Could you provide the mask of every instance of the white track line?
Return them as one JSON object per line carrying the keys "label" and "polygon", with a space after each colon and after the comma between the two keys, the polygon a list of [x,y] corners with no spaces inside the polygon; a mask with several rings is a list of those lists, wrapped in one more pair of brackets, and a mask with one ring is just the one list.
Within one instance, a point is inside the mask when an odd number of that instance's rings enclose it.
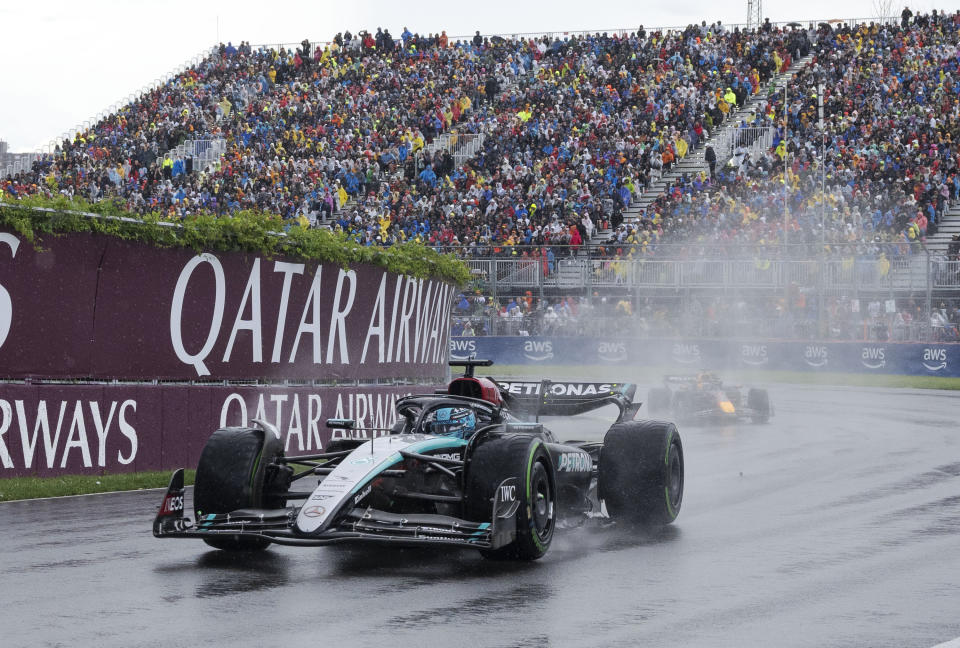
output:
{"label": "white track line", "polygon": [[943,643],[938,644],[931,648],[960,648],[960,637]]}

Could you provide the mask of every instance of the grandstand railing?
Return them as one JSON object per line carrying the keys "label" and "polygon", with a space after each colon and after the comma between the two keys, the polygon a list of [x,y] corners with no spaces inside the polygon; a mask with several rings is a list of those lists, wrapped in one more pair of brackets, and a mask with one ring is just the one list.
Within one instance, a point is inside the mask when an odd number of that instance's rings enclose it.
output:
{"label": "grandstand railing", "polygon": [[[817,242],[783,244],[671,242],[663,243],[647,241],[641,243],[619,242],[613,240],[600,243],[590,243],[577,246],[560,243],[547,243],[540,245],[508,245],[501,242],[489,242],[476,246],[454,245],[431,245],[438,252],[451,254],[466,259],[509,258],[515,260],[531,257],[557,260],[570,259],[614,260],[623,258],[634,261],[638,258],[681,261],[698,259],[737,260],[775,259],[808,261],[820,258],[822,246]],[[922,250],[912,255],[908,243],[899,241],[881,243],[853,243],[829,244],[829,251],[825,256],[832,258],[856,258],[865,257],[863,249],[876,245],[887,258],[922,258]]]}
{"label": "grandstand railing", "polygon": [[193,157],[195,171],[202,170],[218,161],[226,150],[226,140],[222,138],[211,139],[187,140],[157,158],[159,163],[166,157],[172,159]]}
{"label": "grandstand railing", "polygon": [[[437,135],[428,145],[424,147],[424,151],[433,155],[443,151],[450,153],[456,167],[460,167],[475,156],[482,146],[485,140],[485,133],[465,133],[451,132]],[[422,167],[422,163],[418,156],[418,172]]]}
{"label": "grandstand railing", "polygon": [[[508,32],[491,32],[480,35],[484,38],[492,38],[535,40],[545,37],[562,40],[574,37],[578,38],[603,34],[622,38],[637,33],[637,27],[620,27],[554,31]],[[787,21],[778,21],[769,23],[775,28],[810,27],[816,28],[820,23],[827,23],[836,26],[843,24],[854,26],[872,23],[888,24],[900,22],[900,16],[873,16],[869,17],[791,20]],[[272,48],[278,51],[282,48],[291,52],[301,48],[300,42],[257,43],[251,46],[254,51],[264,48]],[[722,24],[722,29],[726,31],[756,29],[763,25],[755,23],[740,22]],[[664,26],[644,27],[647,34],[658,32],[677,32],[685,30],[689,25]],[[449,43],[470,42],[476,34],[447,35]],[[314,40],[310,39],[311,47],[322,46],[329,46],[332,41]],[[403,41],[399,38],[394,38],[395,46]],[[425,31],[421,36],[429,35]]]}
{"label": "grandstand railing", "polygon": [[482,132],[478,133],[467,133],[457,135],[452,148],[451,154],[457,167],[463,166],[467,160],[472,159],[481,148],[485,139],[485,133]]}
{"label": "grandstand railing", "polygon": [[62,140],[73,140],[77,134],[85,132],[106,118],[117,113],[123,108],[156,89],[165,85],[186,71],[198,65],[218,50],[218,46],[213,46],[203,50],[182,63],[162,77],[158,77],[134,92],[127,95],[90,119],[78,124],[73,128],[61,134],[59,138],[49,143],[47,149],[52,153]]}
{"label": "grandstand railing", "polygon": [[[609,36],[627,37],[637,32],[636,28],[614,27],[616,28],[559,31],[525,32],[509,32],[482,34],[485,38],[500,37],[510,39],[539,39],[545,37],[562,40],[574,37],[586,37],[605,33]],[[900,16],[874,16],[871,17],[815,19],[769,22],[775,28],[786,28],[797,27],[801,28],[816,27],[823,22],[835,27],[844,24],[851,26],[874,23],[885,24],[900,23]],[[742,22],[743,23],[722,23],[722,29],[728,32],[737,29],[743,30],[761,28],[762,24]],[[658,32],[679,32],[687,29],[688,25],[659,26],[645,27],[646,34]],[[470,41],[474,34],[448,36],[449,42]]]}
{"label": "grandstand railing", "polygon": [[748,153],[752,159],[756,159],[771,148],[776,129],[772,127],[738,127],[735,126],[718,131],[716,139],[712,144],[717,157],[718,166],[722,166],[733,158],[738,165],[741,161],[743,153]]}
{"label": "grandstand railing", "polygon": [[18,154],[16,158],[2,167],[0,171],[0,179],[10,177],[22,172],[31,170],[33,164],[42,159],[49,154],[43,153],[27,153],[25,154]]}
{"label": "grandstand railing", "polygon": [[654,257],[638,259],[595,259],[580,257],[559,257],[551,261],[541,257],[467,259],[474,281],[496,292],[523,289],[566,288],[575,293],[597,288],[664,289],[680,290],[688,288],[749,289],[781,290],[791,287],[814,287],[826,293],[838,291],[889,292],[921,292],[933,290],[960,290],[960,261],[937,260],[923,254],[890,259],[871,256],[839,258],[783,259],[662,259]]}
{"label": "grandstand railing", "polygon": [[[785,313],[780,317],[727,316],[710,318],[684,311],[664,312],[643,316],[637,314],[599,315],[593,310],[587,315],[550,315],[542,309],[522,314],[485,314],[481,315],[453,314],[451,318],[453,335],[502,336],[527,336],[645,338],[678,337],[714,339],[750,339],[878,341],[910,342],[927,341],[952,341],[948,335],[927,321],[905,320],[895,314],[845,314],[835,317],[825,314],[824,321],[805,313],[795,314]],[[504,299],[498,305],[505,306]]]}

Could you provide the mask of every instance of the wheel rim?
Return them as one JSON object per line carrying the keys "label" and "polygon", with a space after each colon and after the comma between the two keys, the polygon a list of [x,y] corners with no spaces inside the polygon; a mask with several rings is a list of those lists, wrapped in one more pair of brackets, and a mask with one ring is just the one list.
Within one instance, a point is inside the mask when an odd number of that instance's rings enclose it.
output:
{"label": "wheel rim", "polygon": [[682,497],[683,479],[682,462],[676,444],[671,444],[671,450],[669,459],[668,490],[671,506],[675,509],[678,507]]}
{"label": "wheel rim", "polygon": [[534,530],[541,542],[547,540],[551,536],[553,528],[553,515],[554,505],[552,488],[542,462],[536,462],[534,469],[532,488],[532,500],[531,505],[533,514],[532,518]]}

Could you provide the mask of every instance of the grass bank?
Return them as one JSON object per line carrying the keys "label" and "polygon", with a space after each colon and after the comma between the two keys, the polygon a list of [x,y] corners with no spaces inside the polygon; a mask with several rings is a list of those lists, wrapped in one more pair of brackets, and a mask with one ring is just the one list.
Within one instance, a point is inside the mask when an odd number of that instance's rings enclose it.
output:
{"label": "grass bank", "polygon": [[[159,488],[164,488],[168,485],[172,471],[154,471],[137,473],[97,475],[73,475],[54,477],[21,477],[0,479],[0,501],[5,501],[120,491]],[[193,485],[195,470],[186,470],[185,475],[186,484]]]}
{"label": "grass bank", "polygon": [[[833,386],[853,386],[960,390],[960,378],[876,374],[799,372],[768,370],[732,370],[717,372],[725,381],[762,384],[773,383],[803,384]],[[626,381],[648,384],[659,383],[664,375],[672,373],[680,374],[693,372],[668,366],[648,366],[642,367],[595,365],[558,366],[496,365],[490,368],[478,368],[476,373],[500,377],[520,377],[549,378],[553,380],[566,380]]]}

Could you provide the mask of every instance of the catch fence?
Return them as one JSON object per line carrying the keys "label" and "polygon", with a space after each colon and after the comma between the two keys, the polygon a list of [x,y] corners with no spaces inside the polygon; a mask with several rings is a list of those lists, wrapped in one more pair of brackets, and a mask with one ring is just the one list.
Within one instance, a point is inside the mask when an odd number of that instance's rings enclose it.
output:
{"label": "catch fence", "polygon": [[[465,335],[608,335],[640,337],[677,335],[724,338],[746,336],[767,339],[812,339],[902,341],[956,341],[959,337],[954,309],[960,299],[960,262],[922,252],[890,259],[884,255],[808,258],[665,258],[615,259],[559,255],[513,258],[470,258],[465,260],[472,274],[474,295],[483,296],[485,308],[454,308],[454,336],[466,329]],[[554,307],[566,300],[574,307],[563,311]],[[518,296],[521,307],[515,310],[507,307]]]}

